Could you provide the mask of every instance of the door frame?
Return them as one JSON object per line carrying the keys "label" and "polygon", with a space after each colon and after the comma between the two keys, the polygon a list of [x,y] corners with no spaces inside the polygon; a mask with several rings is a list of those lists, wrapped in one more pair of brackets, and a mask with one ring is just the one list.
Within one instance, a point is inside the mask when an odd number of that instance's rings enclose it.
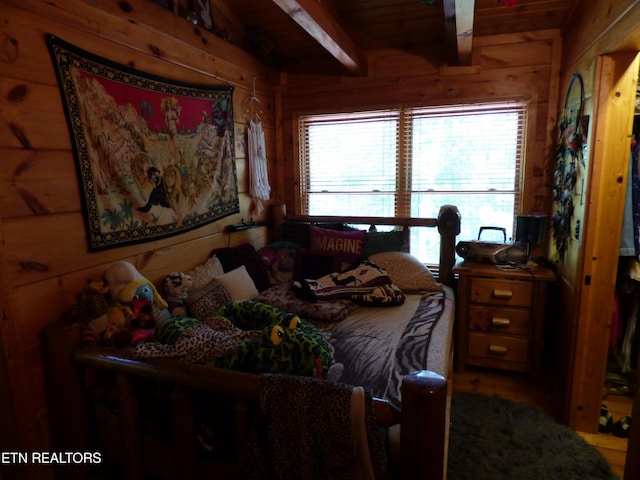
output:
{"label": "door frame", "polygon": [[567,423],[575,430],[589,432],[597,431],[605,377],[618,262],[622,222],[622,213],[624,208],[632,127],[637,84],[639,59],[638,52],[618,52],[599,56],[596,63],[593,91],[594,104],[592,124],[592,131],[589,135],[590,152],[587,181],[587,203],[583,224],[583,243],[578,269],[580,276],[576,281],[576,295],[572,320],[574,327],[573,354],[567,404]]}

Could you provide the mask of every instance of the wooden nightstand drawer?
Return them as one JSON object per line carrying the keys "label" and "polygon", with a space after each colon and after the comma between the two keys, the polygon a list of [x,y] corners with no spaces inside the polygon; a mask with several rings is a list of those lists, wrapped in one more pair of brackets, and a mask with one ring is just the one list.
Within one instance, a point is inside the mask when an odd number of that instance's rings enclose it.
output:
{"label": "wooden nightstand drawer", "polygon": [[528,360],[528,350],[529,340],[525,337],[513,337],[473,332],[469,332],[468,337],[469,341],[468,346],[468,355],[472,357],[478,357],[498,360],[502,362],[513,362],[526,364]]}
{"label": "wooden nightstand drawer", "polygon": [[471,284],[470,299],[472,303],[485,303],[526,307],[531,306],[533,286],[531,282],[491,280],[480,278],[471,278]]}
{"label": "wooden nightstand drawer", "polygon": [[459,275],[456,304],[456,325],[455,329],[456,347],[456,372],[463,372],[466,364],[515,371],[540,373],[542,369],[544,328],[546,314],[546,296],[549,283],[555,281],[554,273],[548,268],[520,269],[506,270],[487,263],[464,261],[456,265],[453,272]]}
{"label": "wooden nightstand drawer", "polygon": [[482,305],[471,305],[469,316],[469,329],[483,331],[527,336],[530,332],[530,319],[531,313],[529,309],[524,309],[486,306]]}

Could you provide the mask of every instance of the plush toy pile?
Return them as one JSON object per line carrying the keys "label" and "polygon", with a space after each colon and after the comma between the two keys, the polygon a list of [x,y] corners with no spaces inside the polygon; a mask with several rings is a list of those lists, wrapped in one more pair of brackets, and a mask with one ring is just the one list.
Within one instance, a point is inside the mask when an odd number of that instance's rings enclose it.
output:
{"label": "plush toy pile", "polygon": [[77,316],[85,323],[83,341],[119,347],[135,346],[135,354],[140,358],[165,357],[253,373],[280,373],[301,375],[338,380],[342,373],[342,365],[333,362],[333,349],[323,334],[314,326],[295,315],[265,304],[251,301],[232,301],[225,304],[210,318],[198,319],[189,316],[184,302],[194,281],[191,276],[180,272],[173,272],[166,276],[163,283],[166,300],[157,292],[152,282],[148,281],[130,262],[116,262],[105,272],[102,282],[90,281],[79,296]]}
{"label": "plush toy pile", "polygon": [[79,311],[85,326],[82,336],[84,341],[116,346],[121,348],[130,345],[134,345],[142,341],[153,339],[157,320],[169,317],[166,301],[160,296],[152,282],[147,279],[129,262],[121,261],[113,264],[107,269],[101,281],[89,280],[87,286],[79,296]]}
{"label": "plush toy pile", "polygon": [[232,301],[221,307],[215,316],[202,320],[186,317],[175,317],[158,324],[156,341],[140,343],[136,347],[136,355],[141,358],[166,357],[199,363],[208,363],[215,366],[252,373],[279,373],[303,375],[336,380],[341,374],[341,365],[333,363],[333,350],[323,334],[313,326],[296,316],[271,306],[251,301]]}

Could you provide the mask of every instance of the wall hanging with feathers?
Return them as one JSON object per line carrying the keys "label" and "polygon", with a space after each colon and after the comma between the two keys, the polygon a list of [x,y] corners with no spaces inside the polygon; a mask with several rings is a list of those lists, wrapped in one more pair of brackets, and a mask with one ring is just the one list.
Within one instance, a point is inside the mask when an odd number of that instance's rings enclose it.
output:
{"label": "wall hanging with feathers", "polygon": [[582,122],[584,99],[584,86],[582,78],[579,74],[574,74],[569,84],[565,98],[563,114],[559,123],[560,138],[555,152],[556,164],[553,189],[554,195],[554,210],[552,221],[553,239],[560,261],[563,262],[571,240],[572,220],[574,209],[574,198],[578,175],[578,168],[585,167],[584,152],[585,131]]}

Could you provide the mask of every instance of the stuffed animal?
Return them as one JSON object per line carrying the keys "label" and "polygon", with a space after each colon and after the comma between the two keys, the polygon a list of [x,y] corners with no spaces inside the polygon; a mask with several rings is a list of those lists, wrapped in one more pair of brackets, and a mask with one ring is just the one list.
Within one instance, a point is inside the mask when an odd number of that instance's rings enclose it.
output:
{"label": "stuffed animal", "polygon": [[108,328],[109,324],[108,312],[110,301],[107,288],[102,281],[96,281],[92,279],[88,279],[85,287],[77,296],[77,302],[70,311],[71,316],[74,321],[80,322],[83,326],[81,333],[81,338],[84,343],[98,343],[101,339],[103,332]]}
{"label": "stuffed animal", "polygon": [[180,272],[172,272],[164,278],[164,288],[165,298],[168,304],[169,311],[173,317],[187,316],[187,310],[185,304],[185,299],[188,297],[189,289],[193,284],[193,280],[191,276]]}
{"label": "stuffed animal", "polygon": [[119,348],[121,348],[131,344],[132,339],[131,326],[131,321],[134,317],[133,311],[129,307],[120,305],[111,305],[108,309],[107,313],[108,321],[108,326],[101,335],[102,343],[111,344]]}
{"label": "stuffed animal", "polygon": [[216,315],[203,321],[189,317],[173,317],[158,324],[155,342],[143,342],[137,345],[135,352],[139,358],[168,357],[198,363],[208,363],[215,366],[254,373],[279,373],[303,375],[338,380],[342,365],[333,363],[333,350],[322,333],[313,326],[297,316],[258,302],[231,302],[220,308]]}
{"label": "stuffed animal", "polygon": [[292,374],[337,380],[341,375],[343,365],[334,363],[333,349],[322,332],[310,323],[303,320],[293,313],[286,312],[276,307],[252,301],[232,301],[221,307],[216,313],[230,319],[233,324],[243,329],[262,329],[264,335],[259,340],[242,344],[230,355],[215,362],[217,366],[255,373],[275,373]]}
{"label": "stuffed animal", "polygon": [[159,323],[156,332],[155,342],[142,342],[136,345],[135,354],[140,358],[168,357],[194,363],[212,362],[233,352],[238,346],[244,342],[255,340],[261,336],[261,331],[245,331],[236,327],[227,319],[223,317],[209,317],[203,321],[189,317],[173,317]]}
{"label": "stuffed animal", "polygon": [[134,298],[146,300],[161,309],[167,309],[168,306],[166,302],[158,293],[153,283],[142,276],[135,266],[128,262],[124,261],[119,261],[111,265],[104,274],[104,279],[109,289],[112,301],[123,304],[130,304]]}
{"label": "stuffed animal", "polygon": [[[127,330],[129,343],[134,345],[142,341],[148,341],[153,338],[155,324],[160,319],[169,317],[168,304],[158,293],[153,283],[144,277],[130,262],[120,261],[111,265],[105,272],[103,278],[110,294],[113,305],[113,319],[110,319],[110,325],[122,326],[122,319],[116,316],[119,308],[123,314],[127,316],[125,323],[125,328],[113,328],[114,332]],[[116,346],[125,346],[125,334],[121,334]]]}
{"label": "stuffed animal", "polygon": [[94,328],[96,330],[104,329],[106,326],[106,315],[109,304],[109,298],[108,294],[109,290],[102,281],[96,281],[88,278],[86,287],[78,294],[78,314],[83,322],[90,324],[93,322],[97,323]]}

